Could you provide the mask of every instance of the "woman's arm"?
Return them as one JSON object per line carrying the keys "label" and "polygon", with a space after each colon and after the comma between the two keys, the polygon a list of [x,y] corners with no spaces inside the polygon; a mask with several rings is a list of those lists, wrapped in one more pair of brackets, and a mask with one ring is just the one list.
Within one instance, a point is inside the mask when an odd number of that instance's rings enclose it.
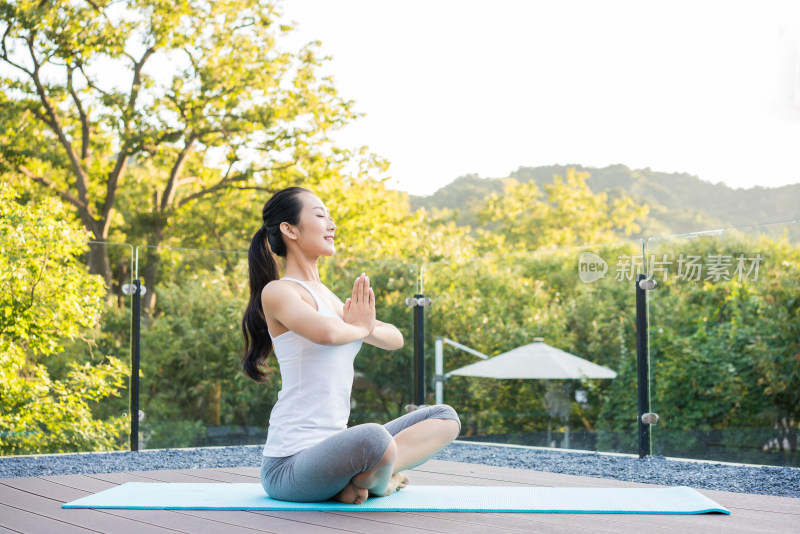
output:
{"label": "woman's arm", "polygon": [[375,320],[375,326],[369,336],[364,339],[364,342],[386,350],[396,350],[403,347],[404,341],[402,334],[394,325]]}
{"label": "woman's arm", "polygon": [[262,308],[288,329],[316,343],[326,345],[342,345],[367,337],[374,328],[375,320],[374,294],[362,275],[354,285],[353,297],[348,300],[349,313],[345,317],[344,325],[340,319],[323,315],[301,298],[299,294],[286,284],[271,282],[262,290]]}

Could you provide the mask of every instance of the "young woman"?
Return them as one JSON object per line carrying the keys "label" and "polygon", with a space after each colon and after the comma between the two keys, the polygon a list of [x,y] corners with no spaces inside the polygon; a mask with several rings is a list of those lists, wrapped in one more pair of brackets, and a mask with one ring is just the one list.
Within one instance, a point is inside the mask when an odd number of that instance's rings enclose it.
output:
{"label": "young woman", "polygon": [[[404,337],[393,325],[375,320],[375,294],[365,273],[356,278],[351,296],[344,303],[320,282],[317,263],[320,256],[333,256],[336,226],[322,201],[305,188],[291,187],[275,193],[262,209],[263,226],[255,233],[249,251],[250,300],[241,323],[246,345],[241,367],[246,375],[259,382],[266,381],[265,362],[273,347],[281,370],[282,388],[271,414],[261,470],[261,481],[267,494],[274,499],[309,502],[333,499],[350,504],[362,504],[370,495],[384,496],[404,487],[409,479],[402,471],[421,464],[457,437],[461,424],[453,408],[443,405],[423,407],[383,425],[371,423],[347,428],[355,358],[363,342],[388,350],[401,349]],[[285,258],[285,276],[281,279],[271,253]]]}

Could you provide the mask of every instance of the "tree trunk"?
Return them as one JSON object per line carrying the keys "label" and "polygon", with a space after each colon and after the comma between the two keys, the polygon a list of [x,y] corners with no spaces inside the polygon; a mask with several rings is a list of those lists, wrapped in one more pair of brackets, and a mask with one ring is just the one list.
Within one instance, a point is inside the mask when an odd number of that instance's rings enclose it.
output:
{"label": "tree trunk", "polygon": [[89,273],[103,276],[105,282],[107,293],[110,294],[112,290],[112,283],[113,283],[107,244],[104,242],[94,242],[89,244],[88,261]]}
{"label": "tree trunk", "polygon": [[155,304],[155,287],[157,282],[160,260],[158,249],[148,251],[148,258],[143,273],[144,274],[142,282],[146,288],[146,292],[142,299],[142,306],[145,312],[152,316]]}
{"label": "tree trunk", "polygon": [[143,296],[142,301],[142,307],[147,314],[153,315],[156,298],[155,288],[159,280],[161,243],[163,239],[163,228],[156,228],[153,233],[152,241],[150,243],[151,248],[147,248],[147,258],[143,274],[142,284],[146,286],[146,292]]}

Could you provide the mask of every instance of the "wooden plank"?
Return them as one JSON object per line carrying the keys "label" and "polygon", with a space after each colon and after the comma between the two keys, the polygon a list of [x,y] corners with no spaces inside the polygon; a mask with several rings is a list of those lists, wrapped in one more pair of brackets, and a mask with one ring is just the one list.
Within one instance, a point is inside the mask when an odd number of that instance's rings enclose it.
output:
{"label": "wooden plank", "polygon": [[[0,484],[0,501],[9,506],[35,514],[40,515],[89,530],[101,532],[139,532],[143,534],[150,533],[156,534],[160,533],[175,532],[169,530],[142,524],[136,521],[119,517],[97,510],[72,510],[60,508],[64,500],[52,497],[52,492],[45,496],[15,488],[6,484]],[[78,498],[83,495],[72,496]],[[77,493],[79,490],[70,490]],[[4,483],[6,479],[2,479]]]}
{"label": "wooden plank", "polygon": [[[530,514],[538,516],[525,522],[520,521],[518,517],[514,517],[528,514],[507,514],[510,520],[506,521],[497,514],[477,513],[459,513],[437,512],[417,513],[413,512],[393,513],[386,512],[391,515],[386,520],[410,526],[423,525],[434,526],[443,532],[454,533],[471,533],[480,534],[486,532],[554,532],[558,533],[591,532],[620,532],[620,530],[605,530],[594,528],[578,528],[570,524],[563,524],[556,518],[551,519],[543,514]],[[378,512],[354,512],[347,515],[370,514],[378,514]]]}
{"label": "wooden plank", "polygon": [[[260,483],[260,477],[258,473],[254,475],[250,475],[239,472],[232,472],[222,469],[202,469],[180,470],[185,473],[190,474],[201,479],[205,479],[214,481],[227,482]],[[144,476],[146,476],[146,472],[131,472]]]}
{"label": "wooden plank", "polygon": [[4,526],[22,534],[40,534],[43,532],[56,532],[60,534],[73,534],[86,533],[87,529],[79,527],[54,519],[49,518],[45,515],[32,513],[22,510],[0,503],[0,515]]}
{"label": "wooden plank", "polygon": [[250,529],[261,531],[265,529],[272,533],[281,534],[341,534],[343,530],[303,522],[301,517],[287,519],[276,517],[267,516],[247,511],[221,511],[199,510],[193,511],[192,515],[209,519],[218,519],[227,523]]}
{"label": "wooden plank", "polygon": [[[479,522],[505,528],[511,527],[528,532],[549,532],[556,529],[568,532],[592,532],[639,533],[643,531],[650,533],[688,533],[729,532],[746,534],[762,531],[757,527],[738,527],[731,521],[729,516],[704,516],[704,520],[700,525],[691,522],[693,516],[631,515],[613,516],[617,519],[607,520],[605,515],[561,514],[474,514],[478,517],[463,518],[458,515],[451,518],[457,521]],[[765,529],[770,532],[793,532],[785,529]],[[678,521],[664,522],[668,517]]]}
{"label": "wooden plank", "polygon": [[41,480],[91,493],[95,493],[113,487],[115,484],[99,480],[88,475],[53,475],[51,476],[45,476],[28,479],[15,479],[21,481],[30,480],[32,484],[36,480]]}
{"label": "wooden plank", "polygon": [[260,481],[260,469],[256,467],[229,467],[227,468],[223,468],[215,469],[215,471],[220,471],[224,472],[240,474],[246,476],[250,476]]}

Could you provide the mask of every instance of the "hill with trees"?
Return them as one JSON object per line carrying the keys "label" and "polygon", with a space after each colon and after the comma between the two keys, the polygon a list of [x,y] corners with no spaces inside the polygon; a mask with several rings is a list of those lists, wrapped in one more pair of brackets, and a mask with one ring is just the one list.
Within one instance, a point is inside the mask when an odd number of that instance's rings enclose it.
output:
{"label": "hill with trees", "polygon": [[535,182],[540,188],[553,182],[554,175],[564,176],[569,168],[590,174],[586,182],[593,193],[606,193],[611,200],[627,195],[650,207],[648,217],[634,237],[676,234],[727,227],[738,227],[800,218],[800,183],[776,188],[769,188],[758,186],[746,189],[732,188],[722,183],[713,184],[690,174],[658,172],[650,169],[630,169],[624,165],[613,165],[602,168],[585,167],[581,165],[552,165],[537,167],[521,167],[505,178],[482,178],[474,174],[462,176],[428,196],[411,196],[412,208],[445,209],[456,211],[458,224],[478,226],[478,214],[492,193],[502,194],[506,183],[512,180],[522,183]]}

